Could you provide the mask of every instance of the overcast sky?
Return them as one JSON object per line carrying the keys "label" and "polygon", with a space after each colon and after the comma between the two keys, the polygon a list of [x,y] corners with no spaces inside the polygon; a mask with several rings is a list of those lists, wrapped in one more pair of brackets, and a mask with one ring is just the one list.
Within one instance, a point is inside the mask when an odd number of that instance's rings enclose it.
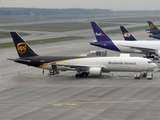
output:
{"label": "overcast sky", "polygon": [[99,8],[103,9],[120,10],[159,10],[160,8],[160,0],[0,0],[0,7],[17,7],[34,8]]}

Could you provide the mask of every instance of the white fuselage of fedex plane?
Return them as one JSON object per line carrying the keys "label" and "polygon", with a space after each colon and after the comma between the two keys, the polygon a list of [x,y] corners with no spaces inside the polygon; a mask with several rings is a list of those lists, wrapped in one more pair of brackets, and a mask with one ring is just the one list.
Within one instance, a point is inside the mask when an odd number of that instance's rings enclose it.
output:
{"label": "white fuselage of fedex plane", "polygon": [[[160,41],[120,41],[116,40],[118,41],[112,41],[116,47],[121,51],[119,52],[132,53],[143,53],[145,51],[153,53],[157,53],[160,49]],[[107,45],[107,42],[106,43]]]}
{"label": "white fuselage of fedex plane", "polygon": [[[101,72],[118,71],[137,72],[151,70],[158,66],[150,60],[145,58],[135,57],[94,57],[92,58],[80,58],[68,60],[54,62],[57,67],[57,69],[62,70],[76,70],[76,68],[80,67],[89,68],[87,69],[94,68],[99,68],[103,71]],[[47,67],[46,65],[45,67]]]}

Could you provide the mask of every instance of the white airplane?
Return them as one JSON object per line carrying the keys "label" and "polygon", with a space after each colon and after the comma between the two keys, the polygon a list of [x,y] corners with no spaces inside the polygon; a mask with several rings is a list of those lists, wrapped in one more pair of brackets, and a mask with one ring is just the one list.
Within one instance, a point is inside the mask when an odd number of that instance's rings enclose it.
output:
{"label": "white airplane", "polygon": [[103,72],[118,71],[137,72],[148,71],[157,67],[157,65],[150,60],[145,58],[137,57],[89,57],[77,56],[79,57],[73,56],[40,56],[34,52],[24,40],[15,32],[11,32],[11,35],[15,45],[19,58],[14,59],[10,59],[8,60],[12,60],[15,62],[27,65],[45,69],[50,70],[48,71],[55,70],[68,70],[77,71],[77,75],[76,73],[75,77],[81,77],[91,75],[101,75],[102,73]]}
{"label": "white airplane", "polygon": [[[91,23],[95,36],[97,40],[96,42],[91,42],[90,44],[95,46],[111,50],[119,52],[128,53],[136,53],[145,54],[147,58],[152,58],[152,54],[153,55],[159,56],[157,57],[160,58],[160,41],[152,41],[154,40],[146,41],[131,40],[129,41],[119,40],[115,41],[117,40],[112,41],[107,35],[95,22],[91,22]],[[128,36],[126,37],[128,37],[132,34],[124,34]]]}

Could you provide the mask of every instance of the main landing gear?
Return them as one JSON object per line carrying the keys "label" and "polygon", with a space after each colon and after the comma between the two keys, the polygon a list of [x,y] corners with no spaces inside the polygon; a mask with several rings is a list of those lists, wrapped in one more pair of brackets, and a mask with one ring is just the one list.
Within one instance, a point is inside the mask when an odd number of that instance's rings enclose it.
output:
{"label": "main landing gear", "polygon": [[135,75],[135,79],[140,79],[141,77],[144,78],[147,76],[147,73],[142,73],[144,74],[141,73],[139,73]]}
{"label": "main landing gear", "polygon": [[75,74],[76,79],[77,78],[80,77],[86,77],[90,74],[87,72],[83,72]]}

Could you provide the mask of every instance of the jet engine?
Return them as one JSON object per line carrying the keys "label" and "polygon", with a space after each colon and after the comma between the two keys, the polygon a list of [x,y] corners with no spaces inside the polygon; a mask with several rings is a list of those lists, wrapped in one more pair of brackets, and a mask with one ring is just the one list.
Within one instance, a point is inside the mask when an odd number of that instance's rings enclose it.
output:
{"label": "jet engine", "polygon": [[102,73],[102,68],[98,67],[94,67],[89,69],[89,73],[92,75],[101,75]]}
{"label": "jet engine", "polygon": [[160,58],[160,50],[158,50],[157,53],[158,58]]}

